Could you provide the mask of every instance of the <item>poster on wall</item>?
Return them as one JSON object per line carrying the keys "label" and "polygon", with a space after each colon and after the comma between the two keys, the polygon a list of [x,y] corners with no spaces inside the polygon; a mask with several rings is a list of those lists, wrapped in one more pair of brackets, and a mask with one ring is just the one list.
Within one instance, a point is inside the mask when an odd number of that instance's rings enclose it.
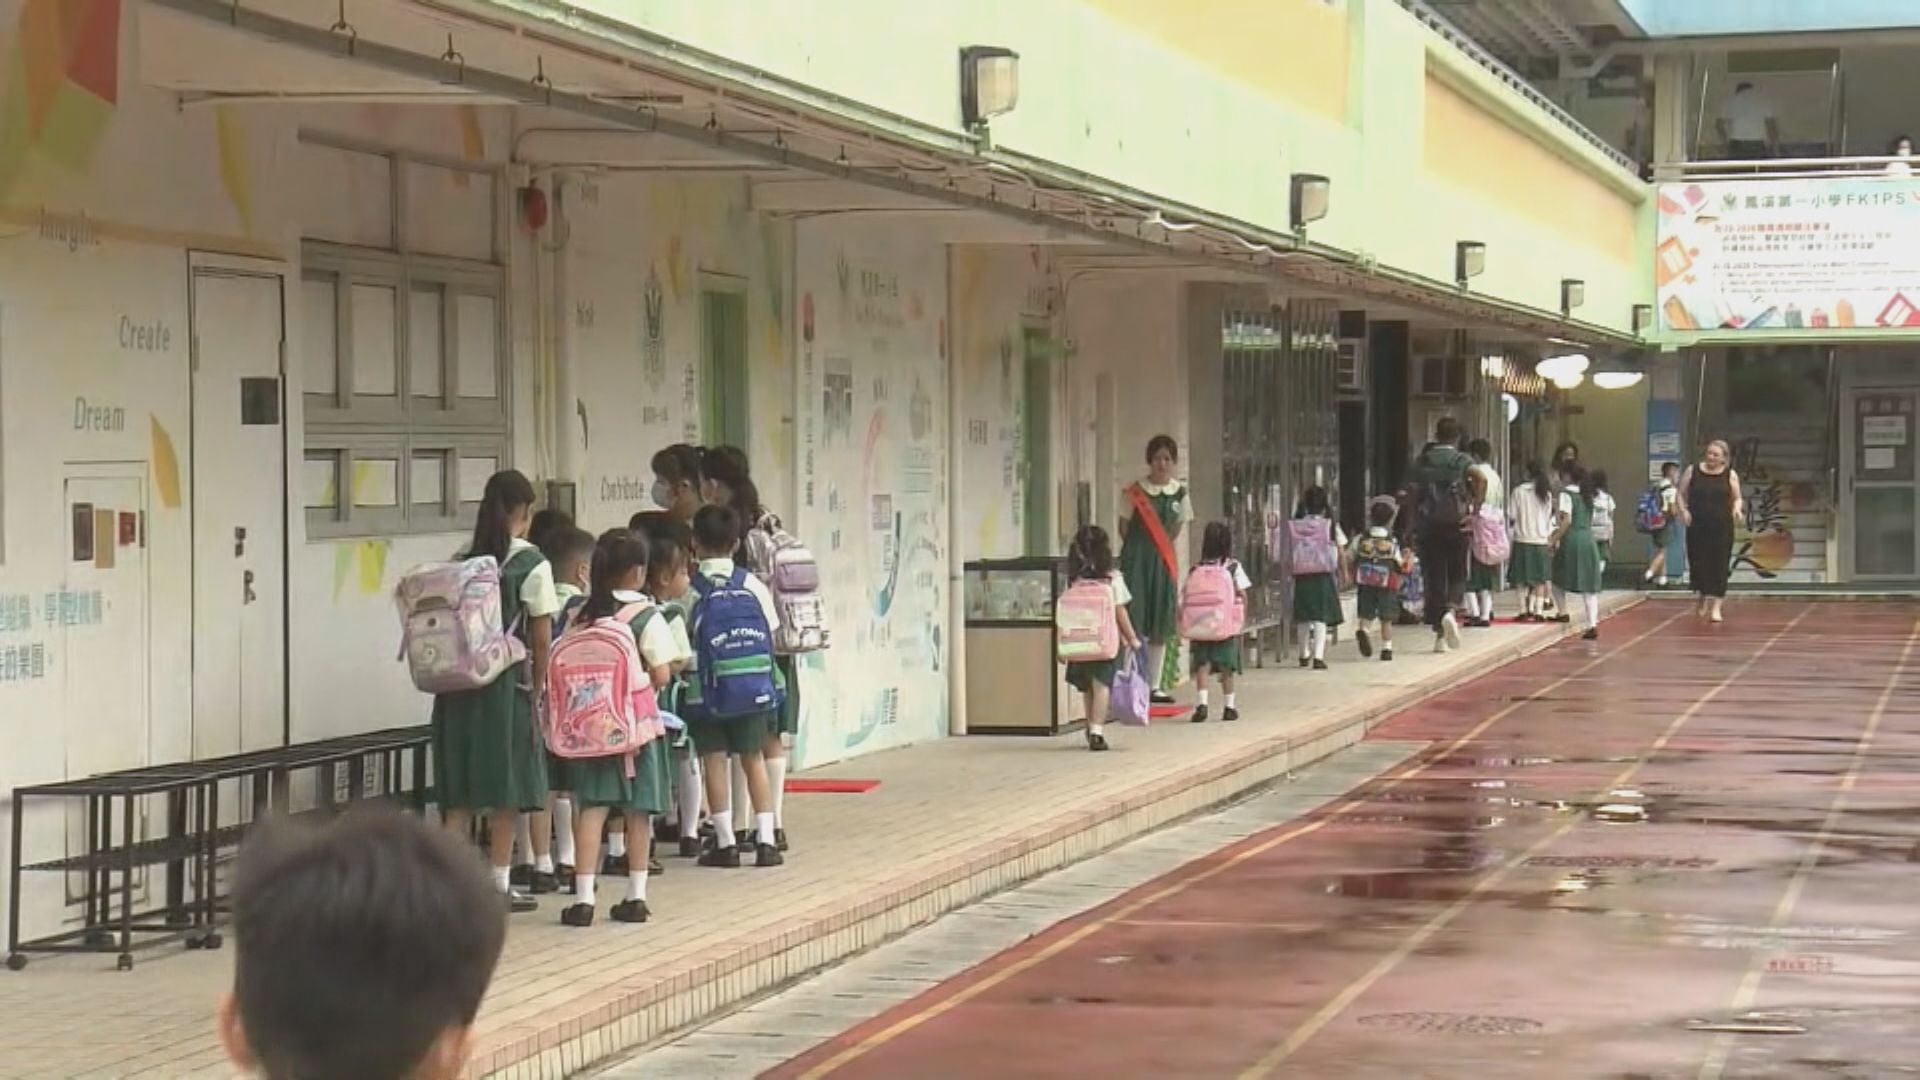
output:
{"label": "poster on wall", "polygon": [[796,276],[801,292],[802,429],[806,443],[801,469],[802,505],[798,526],[819,559],[834,637],[832,650],[807,656],[795,757],[801,768],[940,736],[946,729],[945,641],[948,531],[945,511],[944,348],[940,314],[946,281],[935,250],[823,229],[799,242]]}
{"label": "poster on wall", "polygon": [[1658,188],[1658,231],[1655,266],[1660,325],[1670,332],[1801,331],[1829,334],[1836,330],[1920,327],[1920,177],[1872,173],[1848,177],[1748,180],[1667,184]]}

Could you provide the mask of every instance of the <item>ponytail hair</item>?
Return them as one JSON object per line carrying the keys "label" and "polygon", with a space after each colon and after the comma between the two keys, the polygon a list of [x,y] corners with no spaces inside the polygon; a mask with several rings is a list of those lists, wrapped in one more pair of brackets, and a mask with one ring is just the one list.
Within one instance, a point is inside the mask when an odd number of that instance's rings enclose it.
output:
{"label": "ponytail hair", "polygon": [[1552,499],[1553,493],[1549,476],[1543,465],[1536,461],[1529,464],[1527,470],[1535,496],[1544,502]]}
{"label": "ponytail hair", "polygon": [[1106,578],[1112,576],[1114,561],[1110,539],[1105,529],[1097,525],[1087,525],[1078,530],[1071,541],[1068,552],[1068,571],[1070,579]]}
{"label": "ponytail hair", "polygon": [[508,469],[497,472],[487,480],[477,515],[474,532],[468,550],[468,557],[492,556],[497,562],[505,564],[513,538],[511,525],[512,519],[520,509],[534,505],[536,498],[532,483],[517,470]]}
{"label": "ponytail hair", "polygon": [[648,547],[645,541],[629,529],[614,529],[602,535],[594,552],[590,575],[590,594],[578,618],[583,623],[613,616],[622,606],[614,595],[616,588],[637,568],[644,574],[648,561]]}

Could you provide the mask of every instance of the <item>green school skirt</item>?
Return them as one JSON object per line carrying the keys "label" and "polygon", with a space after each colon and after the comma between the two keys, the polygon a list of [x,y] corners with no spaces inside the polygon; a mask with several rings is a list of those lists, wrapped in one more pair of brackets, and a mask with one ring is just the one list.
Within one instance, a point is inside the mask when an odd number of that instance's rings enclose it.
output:
{"label": "green school skirt", "polygon": [[1470,568],[1467,589],[1473,592],[1494,592],[1500,590],[1501,568],[1496,565],[1488,565],[1470,557]]}
{"label": "green school skirt", "polygon": [[1512,547],[1508,571],[1510,584],[1517,588],[1526,588],[1549,583],[1551,576],[1551,555],[1546,544],[1514,543]]}
{"label": "green school skirt", "polygon": [[1119,657],[1103,661],[1070,662],[1066,667],[1065,680],[1071,686],[1083,692],[1089,692],[1095,684],[1111,688],[1118,668]]}
{"label": "green school skirt", "polygon": [[1209,671],[1218,674],[1242,672],[1241,646],[1238,637],[1216,642],[1190,642],[1190,671],[1194,673]]}
{"label": "green school skirt", "polygon": [[554,783],[556,790],[571,791],[577,805],[588,807],[606,807],[638,814],[664,814],[673,803],[674,780],[667,739],[662,737],[648,743],[633,757],[634,777],[625,776],[625,756],[595,758],[555,759]]}
{"label": "green school skirt", "polygon": [[528,693],[517,685],[525,667],[515,667],[486,688],[436,695],[431,720],[431,744],[438,801],[443,809],[532,811],[544,808],[548,791],[547,754],[534,728],[532,703]]}
{"label": "green school skirt", "polygon": [[1343,618],[1336,582],[1332,574],[1312,574],[1295,578],[1291,613],[1296,623],[1318,622],[1330,626],[1340,625]]}

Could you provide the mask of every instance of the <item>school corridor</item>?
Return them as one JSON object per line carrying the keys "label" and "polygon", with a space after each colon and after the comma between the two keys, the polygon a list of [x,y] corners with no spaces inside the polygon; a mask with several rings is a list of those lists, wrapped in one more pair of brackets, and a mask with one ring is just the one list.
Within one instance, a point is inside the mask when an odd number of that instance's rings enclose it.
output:
{"label": "school corridor", "polygon": [[[1920,748],[1919,603],[1749,602],[1722,626],[1698,620],[1681,604],[1647,603],[1609,622],[1602,643],[1568,641],[1396,713],[1356,746],[1239,806],[1195,820],[988,901],[608,1074],[796,1078],[1090,1077],[1761,1078],[1904,1076],[1920,1056],[1910,1005],[1920,993],[1920,914],[1908,897],[1920,836],[1912,789]],[[907,987],[897,1004],[863,1018],[858,1004]]]}

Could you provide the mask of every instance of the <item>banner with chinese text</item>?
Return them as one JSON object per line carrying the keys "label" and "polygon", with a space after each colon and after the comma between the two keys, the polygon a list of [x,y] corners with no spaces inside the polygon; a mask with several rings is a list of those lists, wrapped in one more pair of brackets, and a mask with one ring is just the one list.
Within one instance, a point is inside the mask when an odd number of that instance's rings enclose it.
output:
{"label": "banner with chinese text", "polygon": [[1673,332],[1780,330],[1830,331],[1836,328],[1920,328],[1920,177],[1865,173],[1857,177],[1750,180],[1665,184],[1658,188],[1658,235],[1655,272],[1661,328]]}

